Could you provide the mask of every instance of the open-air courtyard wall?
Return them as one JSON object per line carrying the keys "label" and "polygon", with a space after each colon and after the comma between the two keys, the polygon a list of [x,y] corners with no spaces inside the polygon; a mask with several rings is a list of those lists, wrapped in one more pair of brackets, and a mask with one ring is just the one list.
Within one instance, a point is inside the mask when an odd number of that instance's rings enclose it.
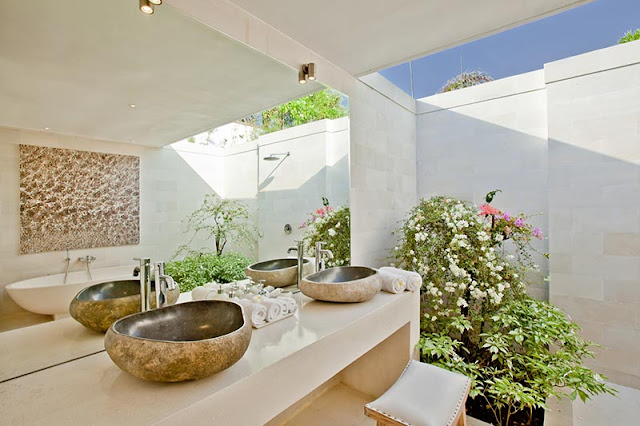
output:
{"label": "open-air courtyard wall", "polygon": [[[419,198],[437,194],[450,195],[480,204],[488,191],[502,189],[494,204],[501,209],[535,215],[531,220],[543,229],[549,239],[539,247],[551,254],[548,263],[540,256],[541,273],[531,293],[562,308],[581,325],[585,336],[605,346],[590,364],[616,383],[640,389],[640,219],[640,43],[630,43],[546,64],[544,69],[461,90],[420,99],[417,106],[417,193]],[[541,279],[549,274],[548,289]]]}

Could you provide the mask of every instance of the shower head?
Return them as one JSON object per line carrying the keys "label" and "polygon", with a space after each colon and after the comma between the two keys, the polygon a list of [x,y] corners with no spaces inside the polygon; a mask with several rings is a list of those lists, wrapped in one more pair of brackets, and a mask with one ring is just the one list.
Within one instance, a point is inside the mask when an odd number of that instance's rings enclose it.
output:
{"label": "shower head", "polygon": [[278,157],[284,156],[285,158],[289,156],[291,154],[288,152],[284,153],[279,153],[271,154],[266,157],[263,158],[263,160],[270,161],[276,161],[281,159]]}

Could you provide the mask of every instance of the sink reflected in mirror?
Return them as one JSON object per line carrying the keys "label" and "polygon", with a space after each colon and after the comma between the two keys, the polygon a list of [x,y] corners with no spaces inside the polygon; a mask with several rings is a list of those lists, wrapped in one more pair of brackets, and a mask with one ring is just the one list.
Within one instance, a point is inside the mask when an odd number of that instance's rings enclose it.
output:
{"label": "sink reflected in mirror", "polygon": [[109,328],[105,337],[105,347],[110,357],[119,368],[141,379],[163,382],[175,382],[203,378],[227,369],[238,361],[245,353],[250,343],[252,330],[249,322],[245,321],[242,306],[232,301],[205,300],[184,303],[128,316],[117,321]]}
{"label": "sink reflected in mirror", "polygon": [[[89,329],[105,333],[116,320],[141,311],[140,280],[127,279],[129,280],[118,280],[92,285],[80,291],[70,303],[69,310],[71,317]],[[169,305],[176,304],[181,291],[177,288],[167,291],[167,297]],[[154,283],[152,281],[151,307],[155,308],[156,300]]]}
{"label": "sink reflected in mirror", "polygon": [[[255,281],[264,280],[266,286],[270,285],[274,287],[286,287],[297,283],[297,270],[298,260],[293,258],[284,258],[280,259],[276,259],[255,263],[246,268],[246,275],[250,277]],[[303,276],[310,274],[313,270],[313,266],[308,259],[303,259]]]}
{"label": "sink reflected in mirror", "polygon": [[300,289],[303,294],[314,299],[324,301],[350,303],[367,301],[376,295],[381,289],[382,282],[378,272],[374,269],[366,267],[354,266],[339,267],[331,268],[304,277],[300,285]]}

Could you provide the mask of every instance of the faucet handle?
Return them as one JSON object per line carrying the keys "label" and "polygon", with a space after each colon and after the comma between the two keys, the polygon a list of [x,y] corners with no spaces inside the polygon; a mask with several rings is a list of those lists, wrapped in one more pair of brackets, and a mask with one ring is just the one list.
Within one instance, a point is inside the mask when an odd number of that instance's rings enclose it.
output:
{"label": "faucet handle", "polygon": [[151,258],[147,257],[134,257],[133,260],[135,260],[140,261],[141,265],[150,263],[151,262]]}

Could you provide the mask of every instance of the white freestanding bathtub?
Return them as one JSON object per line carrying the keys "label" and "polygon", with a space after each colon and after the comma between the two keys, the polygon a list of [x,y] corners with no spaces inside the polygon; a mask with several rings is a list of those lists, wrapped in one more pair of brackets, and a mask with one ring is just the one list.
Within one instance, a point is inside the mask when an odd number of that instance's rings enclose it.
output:
{"label": "white freestanding bathtub", "polygon": [[71,301],[79,291],[91,285],[118,279],[132,278],[135,265],[129,266],[106,268],[91,270],[91,280],[86,271],[69,272],[66,284],[64,284],[64,274],[58,274],[39,277],[13,283],[6,286],[7,292],[16,303],[23,308],[34,313],[46,315],[53,315],[55,319],[67,317],[69,305]]}

